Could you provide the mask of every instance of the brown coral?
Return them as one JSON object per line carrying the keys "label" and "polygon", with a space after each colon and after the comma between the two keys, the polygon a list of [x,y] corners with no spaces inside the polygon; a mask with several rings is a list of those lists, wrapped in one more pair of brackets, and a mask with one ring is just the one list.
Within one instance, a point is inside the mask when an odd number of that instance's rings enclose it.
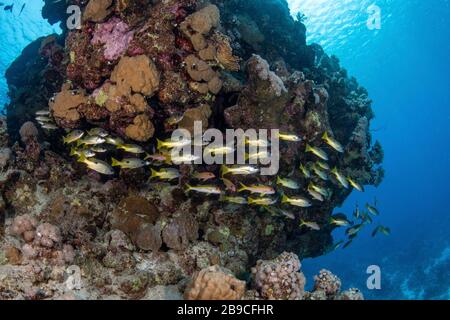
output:
{"label": "brown coral", "polygon": [[209,119],[212,115],[212,111],[209,105],[204,104],[196,108],[189,109],[185,112],[183,117],[179,124],[179,127],[188,130],[192,135],[194,131],[194,125],[196,121],[201,121],[203,130],[204,129],[208,128]]}
{"label": "brown coral", "polygon": [[38,130],[34,124],[33,122],[28,121],[23,124],[20,129],[19,132],[22,142],[26,143],[30,140],[36,138],[38,135]]}
{"label": "brown coral", "polygon": [[180,27],[182,31],[191,41],[196,51],[199,51],[203,49],[207,46],[207,42],[204,36],[210,32],[212,28],[218,27],[220,20],[220,12],[216,5],[209,5],[187,17],[181,24]]}
{"label": "brown coral", "polygon": [[104,20],[112,11],[111,4],[112,6],[112,0],[90,0],[86,7],[83,15],[83,19],[86,21],[100,22]]}
{"label": "brown coral", "polygon": [[202,270],[196,274],[194,276],[191,283],[185,292],[185,298],[188,300],[241,300],[245,292],[245,282],[237,279],[227,270],[217,266],[213,266]]}
{"label": "brown coral", "polygon": [[153,124],[150,120],[147,115],[143,114],[135,117],[132,124],[127,127],[125,131],[126,135],[130,138],[136,141],[144,142],[150,139],[153,135],[155,131]]}
{"label": "brown coral", "polygon": [[81,119],[81,115],[77,109],[81,105],[87,103],[88,99],[83,91],[76,91],[71,89],[69,84],[64,84],[61,91],[50,101],[49,106],[52,113],[56,121],[60,126],[65,127],[72,127],[78,123]]}

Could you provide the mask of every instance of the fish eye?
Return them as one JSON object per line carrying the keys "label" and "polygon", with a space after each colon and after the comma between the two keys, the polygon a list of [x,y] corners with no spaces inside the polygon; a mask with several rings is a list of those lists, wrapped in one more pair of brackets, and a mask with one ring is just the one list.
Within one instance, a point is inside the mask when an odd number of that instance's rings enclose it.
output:
{"label": "fish eye", "polygon": [[78,95],[79,91],[78,93],[78,90],[72,90],[71,93],[73,96],[76,95]]}
{"label": "fish eye", "polygon": [[55,97],[51,97],[50,100],[50,102],[55,102]]}

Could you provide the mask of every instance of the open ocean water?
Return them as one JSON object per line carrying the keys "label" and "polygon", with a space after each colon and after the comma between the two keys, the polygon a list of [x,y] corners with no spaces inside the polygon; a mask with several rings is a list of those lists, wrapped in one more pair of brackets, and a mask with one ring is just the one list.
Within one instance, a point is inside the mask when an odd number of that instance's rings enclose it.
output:
{"label": "open ocean water", "polygon": [[[366,298],[381,299],[450,299],[450,150],[449,146],[450,136],[450,28],[448,22],[450,15],[450,2],[446,0],[380,0],[376,1],[358,0],[288,0],[294,16],[299,11],[306,16],[305,22],[308,29],[308,43],[320,43],[329,54],[336,54],[349,73],[357,78],[361,85],[368,89],[376,116],[372,126],[374,137],[382,142],[385,153],[384,167],[387,175],[379,188],[369,188],[365,194],[353,194],[337,212],[351,213],[357,203],[362,207],[376,198],[381,214],[377,221],[391,228],[392,234],[388,237],[380,236],[372,239],[369,229],[363,231],[358,240],[344,250],[340,249],[323,257],[303,261],[303,269],[309,280],[322,266],[339,275],[346,287],[354,286],[362,289]],[[17,9],[13,14],[0,13],[0,35],[1,39],[0,64],[0,74],[4,74],[5,70],[27,44],[40,36],[60,31],[57,26],[50,26],[42,19],[40,11],[43,2],[39,0],[26,1],[27,5],[19,17]],[[367,275],[366,270],[371,265],[379,266],[382,275],[381,289],[369,290],[366,286]],[[370,30],[367,25],[369,15],[368,8],[374,5],[380,10],[380,29]],[[0,107],[8,102],[6,80],[0,77]],[[8,0],[19,8],[25,0]],[[339,232],[335,232],[336,239],[344,236]]]}

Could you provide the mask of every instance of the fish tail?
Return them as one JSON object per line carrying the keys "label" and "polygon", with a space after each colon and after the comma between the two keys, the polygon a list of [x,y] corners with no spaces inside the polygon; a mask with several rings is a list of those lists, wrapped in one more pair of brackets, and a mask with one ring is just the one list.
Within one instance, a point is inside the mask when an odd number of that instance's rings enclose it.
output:
{"label": "fish tail", "polygon": [[67,144],[68,140],[65,136],[63,139],[63,144]]}
{"label": "fish tail", "polygon": [[328,133],[326,130],[322,137],[322,139],[327,140],[329,139]]}
{"label": "fish tail", "polygon": [[81,140],[78,140],[76,144],[78,148],[79,147],[83,144],[82,143]]}
{"label": "fish tail", "polygon": [[312,147],[308,144],[306,146],[306,152],[311,152],[312,151]]}
{"label": "fish tail", "polygon": [[289,198],[284,194],[283,193],[281,203],[288,203],[289,202]]}
{"label": "fish tail", "polygon": [[86,156],[82,153],[78,159],[79,160],[77,161],[82,163],[86,161]]}
{"label": "fish tail", "polygon": [[278,175],[276,181],[277,184],[281,184],[281,182],[282,182],[280,177]]}
{"label": "fish tail", "polygon": [[117,167],[121,165],[119,161],[117,159],[113,158],[111,159],[112,163],[111,165],[114,167]]}
{"label": "fish tail", "polygon": [[248,204],[253,204],[257,201],[256,200],[252,198],[248,198]]}
{"label": "fish tail", "polygon": [[149,178],[154,178],[159,176],[158,172],[152,168],[151,169],[151,177]]}
{"label": "fish tail", "polygon": [[75,156],[76,154],[76,149],[72,147],[70,151],[70,156]]}
{"label": "fish tail", "polygon": [[222,165],[221,168],[221,173],[222,177],[228,173],[230,171],[228,167],[224,165]]}
{"label": "fish tail", "polygon": [[162,141],[158,139],[157,140],[157,148],[158,150],[162,149],[164,145],[163,141]]}
{"label": "fish tail", "polygon": [[302,218],[300,221],[300,227],[304,226],[306,223]]}
{"label": "fish tail", "polygon": [[238,183],[240,184],[240,188],[236,191],[238,192],[241,192],[249,189],[247,188],[249,187],[245,186],[242,182]]}
{"label": "fish tail", "polygon": [[186,184],[186,191],[188,192],[192,190],[193,188],[194,187],[189,184]]}
{"label": "fish tail", "polygon": [[330,171],[334,174],[337,174],[338,172],[337,167],[335,167]]}

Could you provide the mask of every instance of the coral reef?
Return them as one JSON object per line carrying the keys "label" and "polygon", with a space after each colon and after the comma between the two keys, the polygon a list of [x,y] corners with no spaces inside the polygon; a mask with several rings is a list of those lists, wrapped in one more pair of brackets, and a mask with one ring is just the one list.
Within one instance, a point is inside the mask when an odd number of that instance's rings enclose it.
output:
{"label": "coral reef", "polygon": [[[67,3],[80,5],[83,12],[83,23],[78,30],[64,30],[62,35],[38,39],[27,47],[7,71],[11,102],[7,107],[7,117],[0,120],[0,299],[182,299],[330,299],[353,300],[364,298],[357,289],[341,291],[340,279],[324,269],[316,278],[313,292],[306,292],[300,260],[325,254],[333,243],[329,221],[333,211],[350,195],[351,189],[342,188],[333,175],[325,182],[315,176],[309,179],[298,168],[300,164],[312,169],[317,159],[305,150],[306,142],[329,151],[321,136],[326,132],[343,145],[344,153],[329,152],[329,163],[362,185],[378,185],[383,180],[383,152],[380,142],[373,143],[369,128],[373,115],[368,94],[340,65],[336,57],[330,57],[317,45],[306,45],[305,26],[292,18],[286,2],[278,0],[241,0],[89,1],[72,0],[56,2],[47,0],[42,15],[51,22],[65,21]],[[314,201],[312,209],[276,204],[271,211],[261,206],[246,206],[220,201],[218,197],[184,192],[183,187],[196,173],[207,172],[218,178],[221,170],[218,165],[178,166],[176,180],[158,181],[145,168],[111,168],[112,175],[105,177],[71,158],[62,138],[66,129],[78,129],[83,134],[88,131],[107,132],[112,140],[99,155],[101,163],[79,156],[79,161],[91,161],[90,168],[116,157],[121,160],[138,154],[159,158],[151,165],[166,170],[167,159],[152,152],[157,146],[156,139],[165,140],[177,127],[193,131],[195,121],[201,121],[204,128],[276,129],[299,135],[299,143],[281,143],[280,176],[289,176],[303,186],[313,182],[327,191],[326,202]],[[228,175],[227,187],[233,191],[239,183],[271,185],[273,178],[259,175],[240,177]],[[83,276],[80,288],[69,288],[66,283],[68,268],[77,266]],[[34,126],[36,112],[44,109],[49,106],[49,118],[56,127]],[[302,221],[315,221],[320,230],[298,226]],[[251,269],[252,279],[248,285],[242,279]],[[285,189],[285,196],[295,196],[294,191]]]}

